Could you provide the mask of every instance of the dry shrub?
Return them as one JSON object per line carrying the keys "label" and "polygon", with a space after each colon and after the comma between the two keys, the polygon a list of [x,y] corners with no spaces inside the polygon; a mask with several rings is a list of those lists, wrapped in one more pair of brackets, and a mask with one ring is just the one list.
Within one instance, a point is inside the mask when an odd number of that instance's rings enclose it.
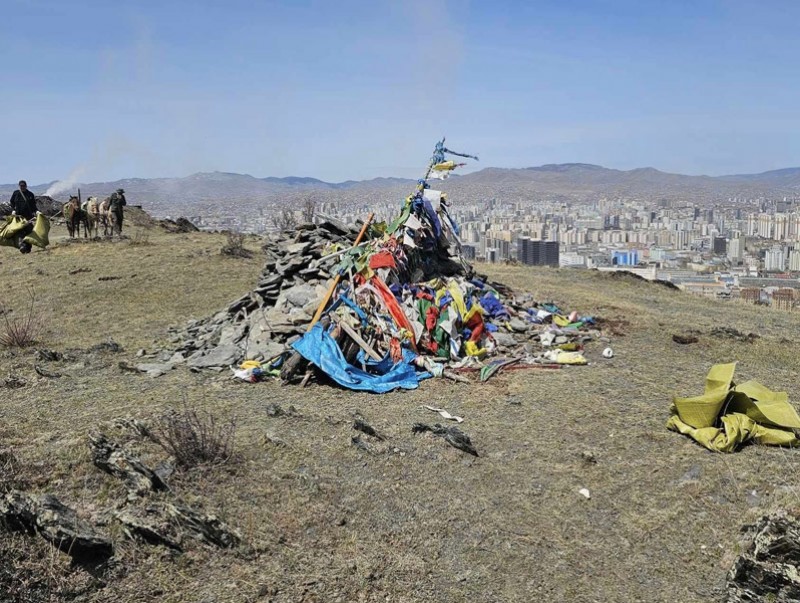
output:
{"label": "dry shrub", "polygon": [[177,466],[185,469],[206,464],[219,464],[227,462],[233,455],[235,446],[236,422],[234,416],[226,421],[221,421],[211,414],[185,407],[180,410],[172,409],[165,413],[150,431],[150,437],[175,459]]}
{"label": "dry shrub", "polygon": [[142,229],[137,229],[129,241],[129,245],[138,246],[146,246],[150,245],[149,234],[146,230]]}
{"label": "dry shrub", "polygon": [[0,346],[24,348],[36,343],[37,339],[43,328],[43,318],[36,305],[36,298],[32,289],[28,289],[29,301],[28,308],[21,313],[14,313],[4,304],[0,302],[0,315],[3,319],[0,323]]}
{"label": "dry shrub", "polygon": [[245,237],[243,233],[231,231],[227,233],[227,240],[225,245],[221,248],[220,253],[224,255],[235,257],[248,258],[252,257],[252,252],[244,247],[244,243]]}

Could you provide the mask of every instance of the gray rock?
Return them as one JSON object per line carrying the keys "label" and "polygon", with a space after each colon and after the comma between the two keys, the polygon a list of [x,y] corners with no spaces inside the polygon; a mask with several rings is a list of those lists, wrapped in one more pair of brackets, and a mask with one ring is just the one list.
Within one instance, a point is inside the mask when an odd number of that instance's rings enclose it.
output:
{"label": "gray rock", "polygon": [[172,364],[164,363],[143,363],[135,365],[135,368],[141,372],[145,373],[152,377],[157,377],[167,373],[174,368]]}
{"label": "gray rock", "polygon": [[306,254],[311,247],[311,242],[302,242],[288,245],[285,249],[288,254],[295,255],[302,255]]}
{"label": "gray rock", "polygon": [[522,333],[526,332],[530,328],[530,324],[518,318],[512,318],[509,322],[511,329],[516,332]]}
{"label": "gray rock", "polygon": [[283,294],[288,302],[295,307],[301,308],[315,301],[317,297],[317,293],[315,288],[307,284],[303,284],[291,288],[284,291]]}
{"label": "gray rock", "polygon": [[136,365],[136,370],[149,374],[153,373],[157,373],[160,375],[170,372],[174,367],[170,364],[159,362],[145,362]]}
{"label": "gray rock", "polygon": [[192,368],[224,367],[235,363],[241,356],[241,352],[237,346],[230,345],[219,346],[210,350],[206,353],[200,353],[192,355],[187,361],[187,365]]}
{"label": "gray rock", "polygon": [[220,338],[218,344],[220,346],[224,346],[238,344],[243,339],[246,329],[246,324],[241,324],[239,325],[229,325],[222,328],[220,332]]}
{"label": "gray rock", "polygon": [[493,337],[498,346],[505,347],[513,347],[517,345],[517,341],[515,337],[511,334],[507,333],[503,333],[498,331],[499,332],[492,333],[492,337]]}
{"label": "gray rock", "polygon": [[685,472],[677,482],[678,485],[682,485],[699,480],[702,474],[702,468],[698,465],[694,465]]}
{"label": "gray rock", "polygon": [[253,336],[248,340],[246,350],[245,359],[253,359],[262,358],[266,360],[273,358],[281,354],[285,349],[284,344],[272,340],[264,334],[260,336]]}

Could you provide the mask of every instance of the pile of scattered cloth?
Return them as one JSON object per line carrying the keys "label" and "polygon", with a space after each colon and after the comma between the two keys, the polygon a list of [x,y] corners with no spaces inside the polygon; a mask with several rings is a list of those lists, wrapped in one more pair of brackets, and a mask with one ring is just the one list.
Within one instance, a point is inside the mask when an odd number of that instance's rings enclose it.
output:
{"label": "pile of scattered cloth", "polygon": [[537,366],[554,368],[587,363],[582,346],[599,335],[594,319],[541,302],[476,274],[461,252],[460,229],[449,210],[451,203],[446,193],[430,188],[429,179],[445,176],[459,166],[445,156],[478,158],[446,149],[443,140],[437,144],[426,171],[391,222],[374,222],[372,214],[356,225],[346,225],[331,217],[322,215],[318,224],[305,224],[269,240],[263,247],[268,258],[256,288],[208,319],[191,321],[183,331],[174,331],[172,343],[178,344],[162,359],[172,365],[185,362],[194,369],[233,367],[234,376],[250,382],[279,374],[285,382],[324,375],[345,388],[378,392],[417,387],[421,380],[437,375],[459,381],[469,380],[462,373],[477,373],[484,382],[503,370]]}
{"label": "pile of scattered cloth", "polygon": [[379,274],[362,271],[337,291],[335,300],[326,312],[329,327],[318,323],[291,347],[343,387],[383,392],[396,388],[415,388],[423,378],[445,375],[445,371],[464,372],[476,371],[484,381],[511,365],[556,367],[588,364],[582,352],[584,343],[598,336],[593,317],[578,317],[577,313],[566,314],[553,304],[537,304],[529,295],[505,297],[489,282],[478,278],[452,277],[435,279],[421,283],[388,285]]}
{"label": "pile of scattered cloth", "polygon": [[737,385],[733,381],[736,363],[713,365],[707,375],[704,394],[694,397],[674,397],[673,402],[673,414],[667,424],[667,428],[689,436],[710,450],[718,452],[733,452],[743,444],[750,441],[765,445],[796,446],[799,442],[794,430],[800,429],[800,416],[789,402],[786,392],[774,392],[754,380]]}
{"label": "pile of scattered cloth", "polygon": [[[553,305],[536,303],[530,295],[517,296],[508,288],[478,276],[462,256],[458,225],[450,215],[447,194],[429,187],[428,178],[459,166],[443,158],[445,153],[471,157],[445,149],[442,142],[438,143],[424,179],[419,179],[415,192],[407,197],[397,218],[389,224],[373,224],[369,238],[341,251],[341,259],[333,271],[338,277],[319,307],[328,321],[324,325],[312,322],[309,332],[292,344],[293,350],[343,387],[376,391],[416,387],[422,378],[445,375],[445,369],[482,369],[481,378],[487,379],[512,363],[560,365],[588,363],[581,352],[583,343],[594,336],[593,317],[580,317],[577,312],[565,313]],[[296,371],[293,363],[283,376],[289,380]]]}

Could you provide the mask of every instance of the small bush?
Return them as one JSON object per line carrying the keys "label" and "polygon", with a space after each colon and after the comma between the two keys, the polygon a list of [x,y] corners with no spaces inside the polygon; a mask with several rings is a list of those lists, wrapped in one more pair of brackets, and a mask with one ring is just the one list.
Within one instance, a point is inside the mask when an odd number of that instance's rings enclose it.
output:
{"label": "small bush", "polygon": [[177,466],[185,469],[204,464],[219,464],[227,462],[234,453],[236,426],[235,418],[222,422],[209,413],[199,413],[195,410],[185,407],[180,410],[171,409],[161,417],[150,431],[151,438],[174,458]]}
{"label": "small bush", "polygon": [[132,237],[129,241],[129,245],[140,246],[146,246],[150,245],[149,234],[146,230],[142,229],[137,229],[134,233]]}
{"label": "small bush", "polygon": [[24,348],[36,343],[38,337],[41,332],[43,324],[43,319],[36,306],[36,300],[33,290],[29,289],[29,304],[26,310],[20,314],[14,313],[4,304],[0,303],[0,315],[3,319],[0,323],[0,346]]}
{"label": "small bush", "polygon": [[248,258],[252,257],[252,252],[244,247],[244,243],[245,235],[239,232],[227,232],[227,242],[221,249],[221,254],[235,257]]}

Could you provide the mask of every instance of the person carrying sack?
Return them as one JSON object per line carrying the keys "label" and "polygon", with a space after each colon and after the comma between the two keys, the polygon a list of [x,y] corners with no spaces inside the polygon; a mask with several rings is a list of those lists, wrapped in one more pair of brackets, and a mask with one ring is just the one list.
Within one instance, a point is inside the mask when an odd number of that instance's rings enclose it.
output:
{"label": "person carrying sack", "polygon": [[18,184],[20,188],[13,193],[9,203],[12,210],[12,215],[17,215],[27,220],[27,224],[19,233],[19,249],[21,253],[29,253],[33,247],[23,239],[32,232],[34,227],[34,220],[38,212],[35,196],[32,192],[28,190],[26,181],[20,180]]}

